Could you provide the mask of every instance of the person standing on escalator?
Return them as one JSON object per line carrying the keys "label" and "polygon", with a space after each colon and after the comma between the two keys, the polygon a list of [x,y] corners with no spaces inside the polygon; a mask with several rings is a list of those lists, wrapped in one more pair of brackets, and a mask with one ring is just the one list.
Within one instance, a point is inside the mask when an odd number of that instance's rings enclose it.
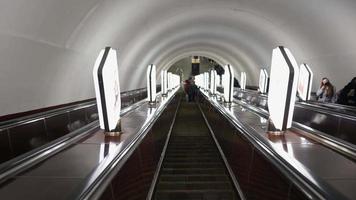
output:
{"label": "person standing on escalator", "polygon": [[195,100],[195,96],[196,98],[198,88],[197,87],[194,80],[194,77],[192,77],[188,80],[190,80],[190,83],[188,91],[188,101],[190,102],[194,102]]}
{"label": "person standing on escalator", "polygon": [[189,101],[189,95],[190,83],[191,85],[189,78],[188,80],[186,80],[183,82],[183,86],[186,98],[187,101]]}
{"label": "person standing on escalator", "polygon": [[330,82],[328,78],[323,78],[321,82],[321,83],[320,87],[316,93],[317,97],[318,102],[331,103],[335,102],[335,88]]}

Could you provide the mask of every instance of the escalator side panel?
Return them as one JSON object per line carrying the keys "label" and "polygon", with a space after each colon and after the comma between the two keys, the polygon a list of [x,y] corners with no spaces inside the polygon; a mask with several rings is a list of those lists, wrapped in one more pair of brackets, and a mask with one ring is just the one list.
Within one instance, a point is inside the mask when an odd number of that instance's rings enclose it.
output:
{"label": "escalator side panel", "polygon": [[7,130],[0,130],[0,163],[10,159],[13,157],[13,153],[10,144],[9,136]]}
{"label": "escalator side panel", "polygon": [[123,199],[127,200],[134,199],[146,199],[149,190],[151,185],[154,174],[156,170],[169,129],[174,116],[174,112],[178,104],[177,97],[175,97],[149,131],[146,136],[130,157],[116,175],[99,199],[104,200],[119,200]]}
{"label": "escalator side panel", "polygon": [[208,120],[219,143],[223,150],[225,155],[244,194],[247,199],[262,199],[266,200],[271,199],[308,199],[308,197],[296,187],[280,172],[256,149],[253,146],[226,118],[221,114],[208,102],[204,99],[201,104],[202,109]]}

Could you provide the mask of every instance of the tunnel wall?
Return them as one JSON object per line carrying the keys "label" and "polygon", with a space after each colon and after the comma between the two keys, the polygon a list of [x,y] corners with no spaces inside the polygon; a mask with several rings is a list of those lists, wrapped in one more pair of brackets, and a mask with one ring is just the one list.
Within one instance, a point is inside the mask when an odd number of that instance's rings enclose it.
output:
{"label": "tunnel wall", "polygon": [[220,63],[230,63],[238,72],[247,71],[247,85],[257,85],[260,68],[269,68],[272,49],[280,45],[288,47],[296,58],[299,64],[306,61],[314,71],[315,76],[313,90],[316,90],[322,77],[328,77],[336,86],[337,90],[342,88],[355,74],[356,41],[354,37],[356,30],[354,19],[356,18],[356,2],[348,0],[331,1],[319,0],[312,1],[306,0],[294,1],[276,0],[271,2],[242,0],[201,1],[151,0],[146,1],[136,0],[125,1],[99,0],[34,0],[30,3],[26,0],[1,0],[0,8],[0,115],[4,115],[86,99],[94,96],[91,74],[94,61],[100,50],[106,46],[111,46],[118,50],[118,57],[122,90],[128,90],[143,87],[145,83],[144,77],[147,65],[153,63],[160,69],[167,69],[183,56],[198,55],[210,57]]}

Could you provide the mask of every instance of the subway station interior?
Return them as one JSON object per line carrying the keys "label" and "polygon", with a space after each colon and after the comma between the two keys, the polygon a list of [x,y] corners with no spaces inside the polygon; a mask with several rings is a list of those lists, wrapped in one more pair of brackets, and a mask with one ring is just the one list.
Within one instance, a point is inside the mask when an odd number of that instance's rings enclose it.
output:
{"label": "subway station interior", "polygon": [[356,200],[356,0],[104,0],[0,0],[0,200],[261,200]]}

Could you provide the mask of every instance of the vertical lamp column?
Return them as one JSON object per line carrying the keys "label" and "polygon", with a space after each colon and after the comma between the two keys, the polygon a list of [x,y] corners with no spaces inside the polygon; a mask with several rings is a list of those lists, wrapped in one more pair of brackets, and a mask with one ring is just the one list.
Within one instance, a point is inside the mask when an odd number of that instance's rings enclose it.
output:
{"label": "vertical lamp column", "polygon": [[216,88],[217,86],[216,87],[217,80],[216,82],[217,76],[217,74],[215,70],[211,70],[210,73],[210,91],[211,95],[214,95],[212,96],[216,95]]}
{"label": "vertical lamp column", "polygon": [[310,100],[311,88],[312,87],[313,73],[309,66],[306,64],[302,64],[300,67],[299,74],[298,91],[299,97],[300,97],[302,101],[306,101]]}
{"label": "vertical lamp column", "polygon": [[156,102],[156,66],[152,64],[150,64],[147,69],[147,94],[148,100],[150,104],[155,104]]}
{"label": "vertical lamp column", "polygon": [[287,129],[291,127],[296,95],[299,72],[298,68],[297,63],[294,58],[290,51],[286,48],[282,47],[278,47],[273,50],[272,58],[272,62],[270,76],[270,85],[268,97],[268,106],[270,114],[269,124],[268,128],[268,132],[272,134],[283,134]]}
{"label": "vertical lamp column", "polygon": [[231,65],[227,64],[229,65],[225,65],[224,69],[225,71],[223,78],[223,82],[224,92],[224,97],[225,103],[231,103],[233,98],[234,79],[234,73],[232,68]]}
{"label": "vertical lamp column", "polygon": [[172,90],[172,74],[173,73],[169,72],[167,74],[167,90],[170,91]]}
{"label": "vertical lamp column", "polygon": [[245,90],[246,88],[246,73],[245,72],[241,72],[241,89]]}
{"label": "vertical lamp column", "polygon": [[266,94],[267,93],[268,83],[268,74],[266,69],[261,69],[260,72],[259,85],[259,89],[262,94]]}
{"label": "vertical lamp column", "polygon": [[167,96],[167,72],[166,70],[162,70],[161,73],[161,92],[162,96]]}
{"label": "vertical lamp column", "polygon": [[112,136],[118,135],[121,131],[120,115],[121,107],[120,87],[119,82],[119,76],[116,50],[109,47],[107,47],[101,51],[95,62],[93,70],[93,75],[95,91],[97,103],[99,118],[100,128],[105,130],[105,134]]}

